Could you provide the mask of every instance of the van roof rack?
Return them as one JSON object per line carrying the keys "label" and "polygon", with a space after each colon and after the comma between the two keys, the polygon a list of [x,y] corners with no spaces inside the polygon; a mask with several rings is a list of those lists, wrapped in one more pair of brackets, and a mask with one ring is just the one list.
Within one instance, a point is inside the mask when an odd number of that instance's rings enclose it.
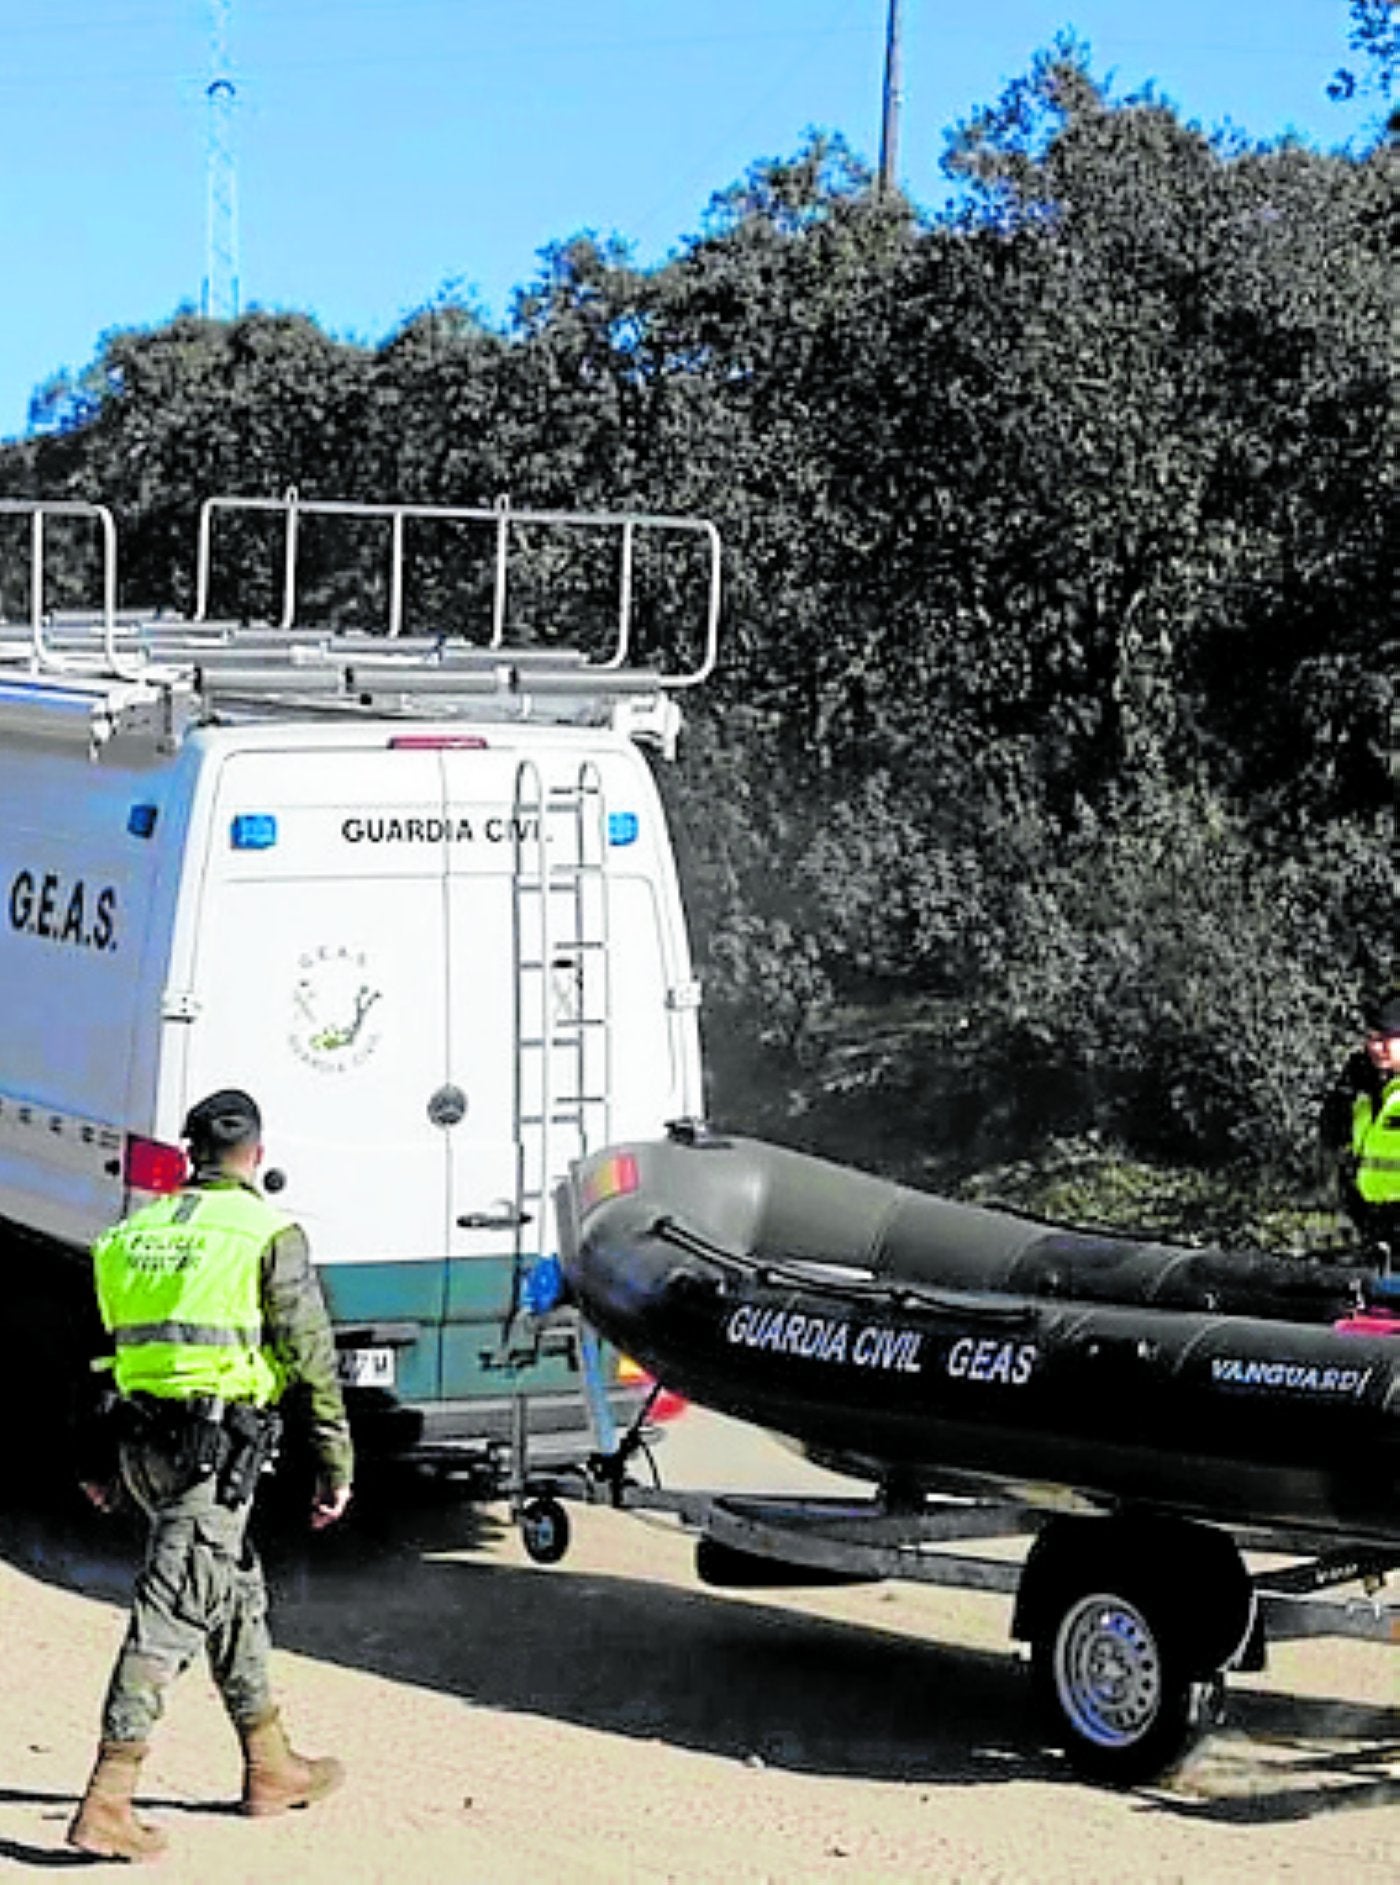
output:
{"label": "van roof rack", "polygon": [[[674,696],[704,683],[718,662],[722,544],[710,520],[637,512],[609,513],[514,509],[506,499],[489,508],[302,499],[293,487],[280,498],[221,496],[205,499],[199,515],[194,613],[186,619],[155,610],[118,612],[118,528],[108,507],[79,500],[0,499],[0,515],[29,520],[28,622],[0,624],[0,725],[36,727],[37,710],[47,705],[47,731],[81,728],[94,752],[117,736],[177,743],[189,726],[203,720],[290,714],[343,717],[370,714],[611,724],[673,752],[680,723]],[[616,543],[615,627],[601,656],[578,643],[512,640],[508,605],[525,530],[581,533]],[[307,518],[387,526],[389,543],[386,620],[378,631],[303,622],[302,532]],[[490,626],[479,639],[469,639],[457,625],[429,635],[404,632],[408,526],[427,523],[488,531]],[[642,666],[637,660],[636,548],[642,539],[698,539],[706,563],[697,651],[687,666]],[[280,614],[276,623],[212,619],[216,523],[236,513],[268,514],[282,521]],[[100,537],[101,601],[91,609],[58,610],[49,606],[48,525],[73,520],[97,527]]]}

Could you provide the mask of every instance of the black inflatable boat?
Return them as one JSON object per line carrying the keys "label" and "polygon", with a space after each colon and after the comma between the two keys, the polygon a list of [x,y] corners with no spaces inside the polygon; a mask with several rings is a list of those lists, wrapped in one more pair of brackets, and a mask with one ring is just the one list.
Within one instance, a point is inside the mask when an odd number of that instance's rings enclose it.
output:
{"label": "black inflatable boat", "polygon": [[782,1148],[684,1127],[665,1140],[617,1146],[579,1162],[560,1194],[561,1263],[571,1296],[591,1323],[668,1387],[702,1404],[791,1437],[818,1460],[908,1492],[1010,1490],[1029,1500],[1071,1492],[1109,1511],[1128,1509],[1323,1534],[1385,1549],[1400,1546],[1400,1298],[1395,1279],[1364,1263],[1192,1249],[1068,1229],[940,1198]]}

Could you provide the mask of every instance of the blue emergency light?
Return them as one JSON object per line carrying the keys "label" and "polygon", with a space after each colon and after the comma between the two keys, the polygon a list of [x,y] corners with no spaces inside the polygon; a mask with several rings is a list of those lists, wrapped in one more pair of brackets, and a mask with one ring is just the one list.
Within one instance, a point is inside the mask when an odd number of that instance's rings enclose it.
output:
{"label": "blue emergency light", "polygon": [[551,1254],[540,1257],[526,1272],[522,1280],[521,1297],[523,1305],[530,1314],[540,1316],[547,1314],[563,1301],[565,1294],[565,1285],[562,1267],[557,1256]]}
{"label": "blue emergency light", "polygon": [[635,812],[623,811],[610,813],[607,820],[608,840],[611,845],[621,847],[635,843],[639,834],[639,819]]}
{"label": "blue emergency light", "polygon": [[232,848],[240,850],[266,850],[274,847],[278,840],[277,816],[270,814],[239,814],[232,819],[230,837]]}
{"label": "blue emergency light", "polygon": [[158,819],[158,808],[154,803],[134,803],[129,810],[127,822],[127,830],[129,834],[142,839],[148,839],[153,835]]}

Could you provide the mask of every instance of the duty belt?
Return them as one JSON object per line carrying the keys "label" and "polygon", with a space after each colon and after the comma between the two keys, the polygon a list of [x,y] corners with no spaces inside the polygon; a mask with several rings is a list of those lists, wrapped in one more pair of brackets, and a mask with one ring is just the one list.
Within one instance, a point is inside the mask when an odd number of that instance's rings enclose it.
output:
{"label": "duty belt", "polygon": [[119,1399],[117,1415],[123,1439],[154,1445],[169,1453],[188,1473],[191,1484],[216,1477],[219,1502],[233,1507],[252,1497],[259,1475],[276,1457],[281,1431],[280,1415],[273,1409],[211,1396],[163,1397],[139,1390]]}

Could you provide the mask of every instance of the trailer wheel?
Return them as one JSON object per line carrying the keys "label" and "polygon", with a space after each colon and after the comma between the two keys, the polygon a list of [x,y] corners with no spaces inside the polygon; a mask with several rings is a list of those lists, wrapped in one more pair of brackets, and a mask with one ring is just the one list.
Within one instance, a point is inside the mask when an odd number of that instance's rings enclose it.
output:
{"label": "trailer wheel", "polygon": [[537,1497],[525,1504],[519,1515],[519,1525],[522,1542],[529,1558],[539,1565],[552,1565],[563,1559],[569,1547],[571,1532],[569,1517],[562,1503],[553,1497]]}
{"label": "trailer wheel", "polygon": [[1100,1576],[1065,1589],[1032,1644],[1032,1672],[1038,1701],[1059,1728],[1070,1764],[1088,1779],[1126,1787],[1156,1780],[1180,1762],[1206,1726],[1211,1685],[1194,1678],[1181,1623],[1159,1593],[1135,1578]]}

